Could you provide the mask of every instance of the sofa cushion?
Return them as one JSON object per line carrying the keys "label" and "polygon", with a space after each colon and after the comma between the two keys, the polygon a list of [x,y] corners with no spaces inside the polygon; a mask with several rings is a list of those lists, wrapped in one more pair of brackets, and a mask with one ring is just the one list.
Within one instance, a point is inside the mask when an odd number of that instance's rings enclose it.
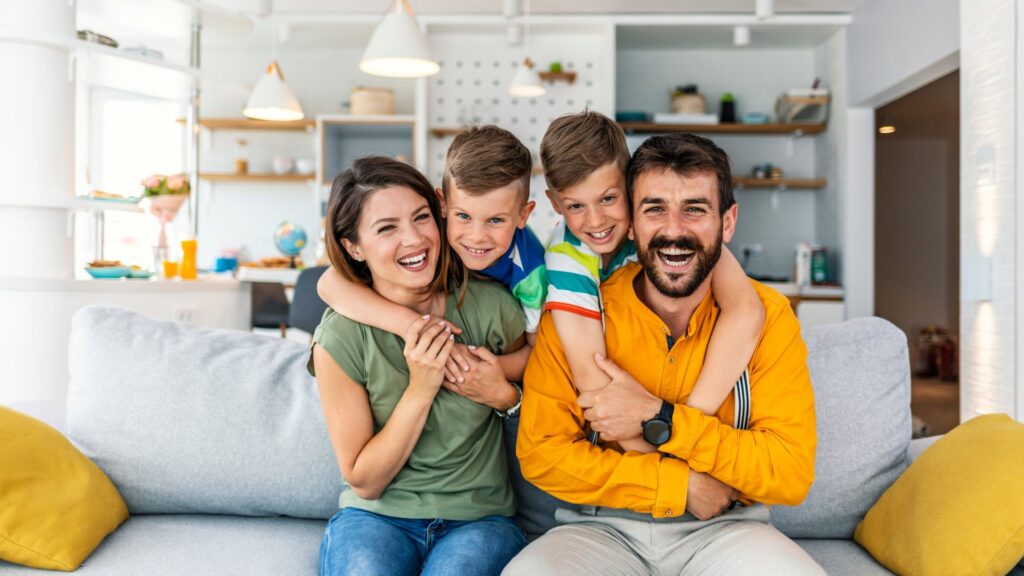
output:
{"label": "sofa cushion", "polygon": [[866,551],[854,542],[849,540],[797,539],[796,543],[808,553],[825,571],[830,576],[889,576],[893,573],[876,562]]}
{"label": "sofa cushion", "polygon": [[891,323],[878,318],[861,318],[842,323],[809,328],[803,331],[809,354],[808,361],[815,397],[818,439],[814,482],[805,501],[798,507],[774,506],[771,513],[772,523],[791,538],[851,538],[857,524],[882,493],[907,468],[907,451],[911,436],[909,360],[905,335]]}
{"label": "sofa cushion", "polygon": [[[254,518],[201,515],[134,515],[103,542],[76,572],[76,576],[181,576],[219,576],[236,574],[250,576],[316,576],[318,572],[318,549],[326,523],[322,520],[305,520],[286,518]],[[0,562],[0,574],[7,576],[22,576],[48,574],[40,571]]]}
{"label": "sofa cushion", "polygon": [[108,534],[115,530],[129,515],[123,500],[112,483],[99,468],[74,447],[59,431],[36,419],[11,409],[0,406],[0,452],[3,456],[0,476],[0,558],[21,564],[52,570],[74,570]]}
{"label": "sofa cushion", "polygon": [[295,517],[329,519],[336,511],[341,478],[326,430],[314,380],[306,373],[307,347],[297,343],[239,331],[202,329],[183,324],[151,319],[115,306],[96,305],[83,308],[73,318],[69,357],[70,381],[68,395],[67,434],[110,478],[122,494],[132,514],[194,512],[259,516],[287,515]]}
{"label": "sofa cushion", "polygon": [[977,417],[957,427],[927,449],[872,507],[856,530],[855,538],[880,562],[898,573],[925,575],[956,574],[1006,574],[1024,557],[1024,491],[1020,488],[1024,475],[1024,425],[1003,414],[989,414]]}

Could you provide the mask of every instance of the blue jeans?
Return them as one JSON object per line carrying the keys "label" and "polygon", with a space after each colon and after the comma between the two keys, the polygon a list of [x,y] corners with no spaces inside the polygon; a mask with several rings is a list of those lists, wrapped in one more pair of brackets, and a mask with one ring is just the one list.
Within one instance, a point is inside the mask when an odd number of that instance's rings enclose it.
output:
{"label": "blue jeans", "polygon": [[355,508],[344,508],[328,522],[320,548],[320,576],[428,575],[475,576],[499,575],[504,567],[525,545],[525,536],[512,519],[502,516],[490,516],[474,521],[455,521],[440,519],[403,519],[378,514]]}

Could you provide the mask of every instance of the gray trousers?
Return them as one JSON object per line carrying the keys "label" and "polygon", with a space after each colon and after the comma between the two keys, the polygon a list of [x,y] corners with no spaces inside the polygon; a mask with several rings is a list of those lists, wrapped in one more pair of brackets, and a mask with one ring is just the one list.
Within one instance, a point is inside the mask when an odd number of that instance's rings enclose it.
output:
{"label": "gray trousers", "polygon": [[768,508],[762,505],[737,508],[711,520],[701,522],[689,514],[677,519],[656,519],[626,510],[586,507],[579,512],[559,508],[555,516],[560,525],[527,546],[505,568],[502,576],[600,576],[607,575],[666,576],[699,575],[821,576],[826,573],[804,550],[770,524]]}

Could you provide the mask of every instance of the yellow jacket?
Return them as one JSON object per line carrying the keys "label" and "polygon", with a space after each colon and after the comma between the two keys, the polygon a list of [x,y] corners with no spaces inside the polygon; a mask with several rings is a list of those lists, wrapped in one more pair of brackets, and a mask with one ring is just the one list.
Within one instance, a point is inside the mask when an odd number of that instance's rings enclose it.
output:
{"label": "yellow jacket", "polygon": [[712,476],[737,489],[744,500],[769,504],[797,505],[804,499],[813,480],[816,439],[814,401],[800,327],[786,297],[756,282],[752,283],[766,309],[765,327],[750,363],[750,422],[747,430],[733,429],[735,394],[730,394],[713,418],[684,404],[699,375],[718,312],[710,291],[693,313],[686,333],[669,350],[669,327],[637,298],[632,282],[642,268],[634,262],[622,268],[602,285],[608,356],[653,394],[676,404],[670,440],[652,454],[622,453],[615,443],[597,447],[587,442],[582,411],[576,403],[577,392],[550,314],[541,320],[538,337],[526,369],[517,450],[523,474],[534,485],[561,499],[575,503],[627,509],[650,514],[657,518],[679,516],[685,512],[689,468]]}

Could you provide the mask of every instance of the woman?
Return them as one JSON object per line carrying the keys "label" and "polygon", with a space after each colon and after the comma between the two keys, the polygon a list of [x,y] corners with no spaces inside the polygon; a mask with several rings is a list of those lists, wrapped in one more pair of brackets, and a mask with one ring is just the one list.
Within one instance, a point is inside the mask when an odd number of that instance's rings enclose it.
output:
{"label": "woman", "polygon": [[[358,160],[334,181],[328,206],[326,243],[331,264],[348,279],[364,283],[385,298],[415,310],[424,316],[410,327],[404,338],[344,318],[329,309],[314,335],[312,361],[330,438],[347,488],[339,498],[340,511],[328,523],[321,546],[320,575],[327,576],[347,574],[497,574],[525,544],[525,537],[511,519],[514,507],[503,446],[500,414],[518,405],[522,392],[505,380],[492,354],[508,353],[524,342],[524,318],[514,299],[499,285],[471,279],[447,248],[439,200],[427,180],[414,168],[389,158],[371,157]],[[474,348],[481,361],[480,385],[471,390],[443,388],[444,366],[456,338],[440,317],[462,328],[459,339]]]}

